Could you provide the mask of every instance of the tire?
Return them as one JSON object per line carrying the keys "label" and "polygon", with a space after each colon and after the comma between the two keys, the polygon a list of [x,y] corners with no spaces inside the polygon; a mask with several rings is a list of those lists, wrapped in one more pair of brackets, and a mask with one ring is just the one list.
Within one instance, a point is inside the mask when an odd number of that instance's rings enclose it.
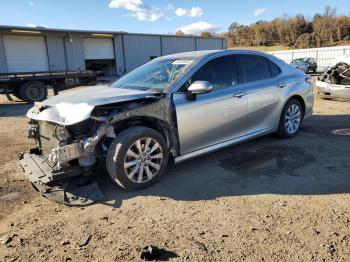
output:
{"label": "tire", "polygon": [[37,101],[42,101],[46,99],[48,94],[46,85],[43,83],[39,81],[31,81],[26,83],[21,86],[19,91],[19,95],[21,99],[29,103],[33,103]]}
{"label": "tire", "polygon": [[[278,130],[277,133],[278,136],[284,138],[290,138],[296,136],[301,126],[304,115],[303,109],[299,101],[295,99],[290,99],[286,104],[283,109],[280,117]],[[293,119],[296,121],[290,120],[292,124],[288,126],[287,122],[288,120],[287,118],[293,110],[293,108],[297,107],[299,111],[299,121],[298,123],[296,117]],[[287,128],[291,126],[292,125],[293,128]],[[295,116],[297,116],[298,115],[296,112]]]}
{"label": "tire", "polygon": [[[109,175],[118,185],[124,189],[131,191],[139,190],[150,186],[157,182],[165,172],[168,164],[169,152],[166,141],[160,133],[150,128],[139,126],[131,127],[120,132],[110,145],[107,152],[106,161],[106,167]],[[154,147],[157,141],[159,147],[149,155],[153,157],[157,156],[158,158],[153,160],[149,159],[145,156],[142,158],[136,159],[133,154],[130,154],[130,149],[134,153],[138,153],[137,146],[137,141],[141,141],[141,152],[146,145],[146,138],[150,139],[149,148]],[[138,162],[138,164],[133,165],[128,168],[123,168],[131,162]],[[143,180],[140,183],[140,172],[143,172],[141,176]],[[155,165],[158,167],[158,170],[152,166]],[[162,154],[162,160],[158,157]],[[154,175],[149,177],[150,172]],[[152,161],[152,165],[148,164]],[[137,169],[136,173],[132,174]]]}

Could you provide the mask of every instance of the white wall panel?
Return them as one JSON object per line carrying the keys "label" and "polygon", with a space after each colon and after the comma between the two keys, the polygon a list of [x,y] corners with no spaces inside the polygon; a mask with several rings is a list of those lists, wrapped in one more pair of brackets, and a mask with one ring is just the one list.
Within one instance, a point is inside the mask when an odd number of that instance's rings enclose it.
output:
{"label": "white wall panel", "polygon": [[41,36],[34,36],[12,35],[3,35],[3,40],[8,71],[11,72],[23,72],[44,71],[48,71],[49,69],[47,50],[46,45],[45,38]]}
{"label": "white wall panel", "polygon": [[83,38],[84,51],[85,59],[114,59],[114,50],[113,39],[105,38]]}

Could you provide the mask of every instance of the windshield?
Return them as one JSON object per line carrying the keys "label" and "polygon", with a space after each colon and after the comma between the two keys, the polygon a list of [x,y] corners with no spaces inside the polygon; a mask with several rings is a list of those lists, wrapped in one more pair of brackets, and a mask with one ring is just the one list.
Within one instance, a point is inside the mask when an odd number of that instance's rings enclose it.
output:
{"label": "windshield", "polygon": [[195,60],[189,60],[183,59],[179,60],[173,59],[166,59],[162,60],[154,61],[147,63],[131,72],[115,82],[111,86],[115,88],[133,89],[145,91],[167,93],[172,83],[174,83],[188,68]]}
{"label": "windshield", "polygon": [[302,58],[300,59],[296,59],[292,61],[293,64],[308,63],[309,62],[309,58]]}

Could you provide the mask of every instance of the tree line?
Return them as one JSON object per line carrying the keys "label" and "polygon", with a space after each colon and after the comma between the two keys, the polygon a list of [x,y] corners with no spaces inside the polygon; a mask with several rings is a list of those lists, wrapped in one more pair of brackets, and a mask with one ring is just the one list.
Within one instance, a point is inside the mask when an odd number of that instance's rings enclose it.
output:
{"label": "tree line", "polygon": [[312,19],[307,19],[303,14],[298,14],[292,17],[285,16],[277,18],[271,21],[260,21],[250,25],[240,25],[237,23],[233,23],[230,25],[226,34],[229,47],[240,46],[256,46],[279,45],[287,46],[297,48],[307,48],[331,46],[341,42],[350,40],[350,16],[343,15],[338,17],[336,13],[336,8],[333,8],[326,6],[323,14],[315,14]]}
{"label": "tree line", "polygon": [[[275,19],[271,21],[259,21],[250,25],[241,25],[235,22],[230,25],[227,32],[222,34],[215,34],[208,32],[203,32],[199,35],[205,37],[219,36],[223,36],[227,38],[228,47],[243,46],[267,46],[278,45],[287,46],[293,48],[307,48],[333,46],[339,43],[350,42],[350,16],[342,15],[338,17],[336,8],[326,6],[323,14],[316,14],[310,19],[301,14],[296,15],[291,17],[286,15]],[[176,35],[185,35],[179,30]]]}

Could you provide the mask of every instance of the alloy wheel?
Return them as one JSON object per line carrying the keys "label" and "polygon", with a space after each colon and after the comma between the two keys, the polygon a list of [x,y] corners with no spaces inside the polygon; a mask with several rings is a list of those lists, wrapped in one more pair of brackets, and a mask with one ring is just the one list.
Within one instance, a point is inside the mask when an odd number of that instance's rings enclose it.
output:
{"label": "alloy wheel", "polygon": [[129,179],[133,182],[138,183],[144,183],[148,182],[154,178],[158,173],[161,168],[163,161],[163,151],[161,146],[159,142],[154,139],[149,137],[145,137],[138,140],[131,145],[127,151],[124,160],[124,169],[125,173]]}
{"label": "alloy wheel", "polygon": [[301,121],[301,111],[300,107],[296,104],[291,104],[293,105],[290,105],[286,112],[285,119],[285,127],[288,133],[291,134],[295,133],[298,129],[300,125]]}

